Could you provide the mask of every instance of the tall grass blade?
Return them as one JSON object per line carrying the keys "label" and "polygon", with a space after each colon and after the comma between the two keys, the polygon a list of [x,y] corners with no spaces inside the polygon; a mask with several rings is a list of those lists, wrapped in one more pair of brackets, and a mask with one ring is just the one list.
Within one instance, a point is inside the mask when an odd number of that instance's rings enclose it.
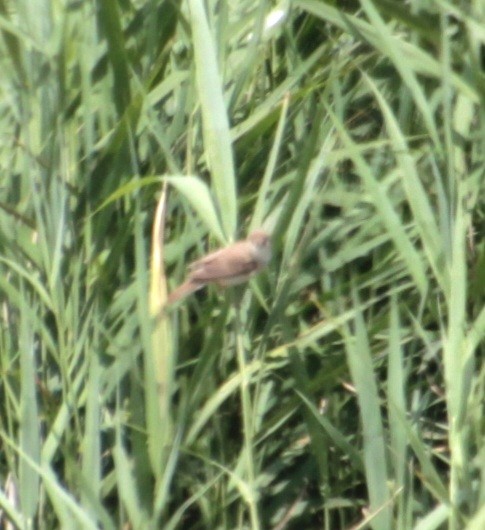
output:
{"label": "tall grass blade", "polygon": [[200,0],[189,0],[195,69],[198,93],[201,107],[204,135],[204,151],[212,176],[212,181],[219,211],[226,238],[234,237],[237,220],[236,197],[236,183],[229,124],[223,93],[223,79],[219,72],[216,51],[214,45],[214,38],[211,33],[204,7],[204,3]]}
{"label": "tall grass blade", "polygon": [[390,503],[391,499],[388,487],[387,455],[380,409],[380,404],[371,354],[363,316],[357,294],[354,287],[353,292],[353,307],[355,314],[355,330],[353,334],[348,327],[343,327],[343,334],[347,358],[358,401],[363,432],[363,448],[365,471],[369,497],[369,510],[373,517],[371,525],[374,530],[385,530],[392,527],[392,507]]}

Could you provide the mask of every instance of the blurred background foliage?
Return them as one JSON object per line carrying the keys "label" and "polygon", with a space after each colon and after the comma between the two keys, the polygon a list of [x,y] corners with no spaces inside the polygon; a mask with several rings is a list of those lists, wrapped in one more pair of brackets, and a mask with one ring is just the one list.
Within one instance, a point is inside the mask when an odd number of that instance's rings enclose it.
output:
{"label": "blurred background foliage", "polygon": [[[290,2],[189,0],[0,0],[0,289],[1,311],[0,500],[2,528],[207,529],[481,529],[485,527],[484,378],[485,192],[485,7],[480,0],[345,1],[295,0]],[[186,264],[208,250],[262,225],[273,233],[274,257],[268,269],[247,286],[224,293],[212,288],[193,296],[160,320],[150,313],[150,301],[164,302],[164,277],[155,258],[161,239],[149,236],[163,182],[168,184],[162,252],[169,290],[183,279]]]}

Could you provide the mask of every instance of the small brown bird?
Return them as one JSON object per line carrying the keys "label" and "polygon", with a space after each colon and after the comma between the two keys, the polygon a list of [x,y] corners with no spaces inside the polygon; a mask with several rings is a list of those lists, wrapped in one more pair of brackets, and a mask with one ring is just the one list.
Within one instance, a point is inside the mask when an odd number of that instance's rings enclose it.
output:
{"label": "small brown bird", "polygon": [[213,252],[194,262],[189,267],[189,273],[186,281],[169,294],[167,304],[172,304],[211,283],[215,283],[221,286],[228,286],[243,283],[267,265],[271,257],[271,244],[269,236],[264,230],[258,229],[251,233],[247,239],[238,241],[226,247]]}

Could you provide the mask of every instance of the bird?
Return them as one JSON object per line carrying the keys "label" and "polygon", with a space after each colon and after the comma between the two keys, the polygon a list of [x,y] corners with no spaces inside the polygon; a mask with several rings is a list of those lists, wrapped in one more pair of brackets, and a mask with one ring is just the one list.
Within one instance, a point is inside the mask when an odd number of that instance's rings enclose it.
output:
{"label": "bird", "polygon": [[189,265],[187,279],[168,295],[167,305],[171,305],[211,283],[224,287],[243,283],[260,271],[270,262],[272,252],[270,236],[264,229],[257,229],[249,234],[247,239],[240,240],[228,246],[210,253]]}

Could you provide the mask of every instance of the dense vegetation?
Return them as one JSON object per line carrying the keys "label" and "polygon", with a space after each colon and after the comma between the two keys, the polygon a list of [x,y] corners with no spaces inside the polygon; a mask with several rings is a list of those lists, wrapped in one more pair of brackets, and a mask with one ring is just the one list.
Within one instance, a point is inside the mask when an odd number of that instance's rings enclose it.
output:
{"label": "dense vegetation", "polygon": [[[485,11],[481,1],[296,0],[292,2],[189,0],[0,0],[0,238],[1,362],[0,461],[2,528],[75,529],[359,529],[485,529],[485,370],[484,366],[485,212]],[[188,262],[260,225],[272,232],[274,256],[268,269],[246,285],[223,292],[211,286],[167,312],[160,310],[167,292],[181,282]]]}

